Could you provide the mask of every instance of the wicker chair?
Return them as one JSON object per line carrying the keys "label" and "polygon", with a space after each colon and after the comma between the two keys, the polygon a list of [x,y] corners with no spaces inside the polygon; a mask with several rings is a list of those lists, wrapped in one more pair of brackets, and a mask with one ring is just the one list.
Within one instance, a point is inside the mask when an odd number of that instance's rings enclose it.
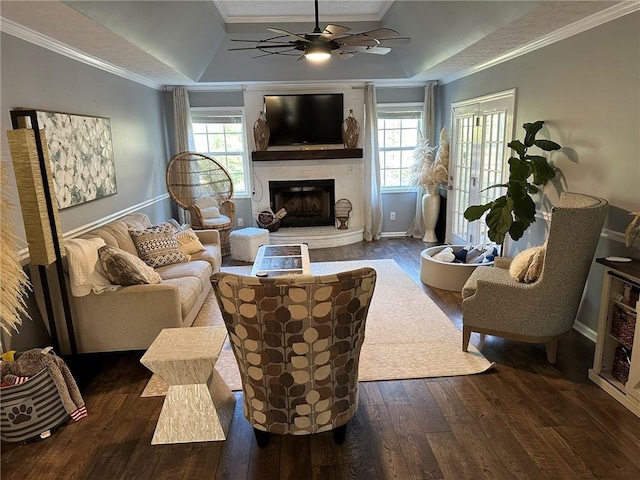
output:
{"label": "wicker chair", "polygon": [[559,206],[553,208],[545,257],[541,273],[537,281],[528,284],[518,282],[509,275],[510,259],[497,258],[493,267],[478,268],[470,276],[462,289],[463,335],[462,349],[466,352],[471,333],[475,332],[508,338],[513,340],[546,344],[547,360],[555,364],[558,340],[570,332],[577,314],[587,278],[606,214],[608,203],[603,199],[575,193],[562,193]]}
{"label": "wicker chair", "polygon": [[[235,205],[232,200],[233,192],[233,182],[227,170],[212,158],[198,153],[190,152],[183,152],[173,156],[168,163],[166,174],[166,181],[168,193],[174,202],[181,208],[189,212],[191,216],[191,224],[194,229],[215,229],[220,232],[222,256],[230,254],[229,239],[229,232],[235,220]],[[209,219],[197,203],[202,203],[204,199],[213,200],[219,207],[220,215]]]}
{"label": "wicker chair", "polygon": [[337,444],[344,440],[347,422],[355,415],[358,404],[358,374],[359,356],[364,339],[366,318],[376,282],[376,271],[369,267],[350,271],[320,276],[293,276],[266,278],[243,276],[222,272],[214,277],[213,285],[239,368],[243,387],[243,413],[252,426],[259,446],[267,446],[270,433],[301,435],[332,431]]}

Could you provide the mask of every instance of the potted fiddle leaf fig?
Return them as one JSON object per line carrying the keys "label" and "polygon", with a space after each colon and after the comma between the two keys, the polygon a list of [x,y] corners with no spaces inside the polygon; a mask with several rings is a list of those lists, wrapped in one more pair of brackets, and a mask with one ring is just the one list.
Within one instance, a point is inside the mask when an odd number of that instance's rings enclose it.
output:
{"label": "potted fiddle leaf fig", "polygon": [[469,221],[479,220],[487,211],[486,222],[488,229],[488,236],[495,243],[502,244],[507,234],[514,240],[520,239],[528,228],[535,220],[536,207],[531,195],[538,193],[543,186],[556,175],[556,171],[548,162],[546,157],[529,153],[529,148],[536,147],[546,152],[558,150],[562,147],[553,141],[535,138],[543,125],[544,121],[537,121],[533,123],[525,123],[523,127],[526,133],[523,141],[517,140],[512,141],[507,145],[518,154],[509,158],[509,178],[507,183],[495,185],[486,188],[506,187],[505,194],[486,204],[470,206],[464,211],[464,217]]}

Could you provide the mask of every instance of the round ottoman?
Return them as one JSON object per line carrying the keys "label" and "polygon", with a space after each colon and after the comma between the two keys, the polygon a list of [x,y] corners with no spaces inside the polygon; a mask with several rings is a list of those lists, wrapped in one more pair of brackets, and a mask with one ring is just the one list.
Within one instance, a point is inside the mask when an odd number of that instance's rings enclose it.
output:
{"label": "round ottoman", "polygon": [[436,254],[446,247],[452,247],[454,253],[465,246],[461,245],[441,245],[428,248],[421,252],[421,260],[420,277],[421,281],[427,285],[445,290],[456,291],[461,291],[465,283],[474,270],[479,267],[493,265],[493,262],[489,262],[480,264],[448,263],[433,259],[432,256]]}
{"label": "round ottoman", "polygon": [[270,242],[268,229],[249,227],[237,230],[233,230],[230,234],[230,248],[233,259],[248,262],[254,262],[258,248],[262,245],[268,245]]}

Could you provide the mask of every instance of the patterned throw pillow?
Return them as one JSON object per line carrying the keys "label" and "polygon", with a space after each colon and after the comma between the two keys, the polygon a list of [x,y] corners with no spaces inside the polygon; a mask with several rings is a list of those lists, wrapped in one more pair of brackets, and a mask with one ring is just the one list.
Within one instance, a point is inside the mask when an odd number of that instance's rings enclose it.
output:
{"label": "patterned throw pillow", "polygon": [[155,268],[170,264],[184,262],[188,260],[186,256],[179,249],[177,240],[174,235],[176,230],[172,225],[165,223],[142,230],[130,229],[129,232],[137,249],[138,255],[147,265]]}
{"label": "patterned throw pillow", "polygon": [[178,244],[180,250],[187,256],[205,250],[205,248],[192,228],[187,228],[186,230],[179,232],[175,234]]}
{"label": "patterned throw pillow", "polygon": [[105,245],[98,250],[101,265],[104,272],[108,279],[114,284],[123,286],[141,284],[156,284],[161,282],[161,276],[146,264],[138,257],[118,248]]}

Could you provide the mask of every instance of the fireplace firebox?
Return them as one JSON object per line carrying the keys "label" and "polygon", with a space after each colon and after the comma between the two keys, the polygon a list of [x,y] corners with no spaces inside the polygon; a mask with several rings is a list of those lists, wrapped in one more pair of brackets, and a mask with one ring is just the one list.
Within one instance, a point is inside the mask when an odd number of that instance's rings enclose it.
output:
{"label": "fireplace firebox", "polygon": [[331,179],[316,180],[269,181],[270,202],[272,211],[276,212],[283,207],[287,212],[281,223],[281,227],[297,227],[335,225],[334,205],[335,201],[335,181]]}

